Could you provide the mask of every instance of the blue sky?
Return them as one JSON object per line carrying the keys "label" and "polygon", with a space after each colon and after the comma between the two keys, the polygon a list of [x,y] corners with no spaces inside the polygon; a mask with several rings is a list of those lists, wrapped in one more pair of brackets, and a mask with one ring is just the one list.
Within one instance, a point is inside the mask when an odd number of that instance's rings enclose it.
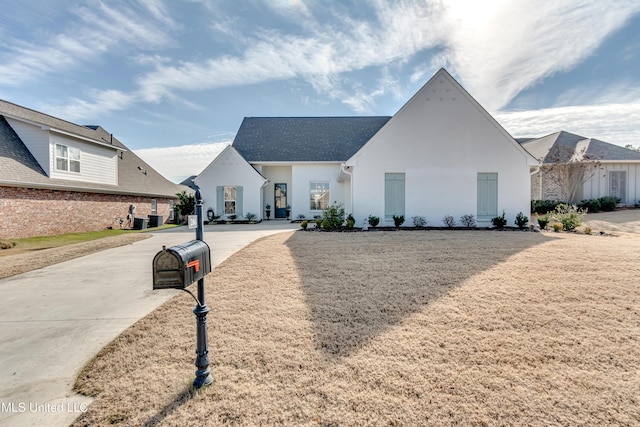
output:
{"label": "blue sky", "polygon": [[171,180],[200,172],[233,137],[244,116],[313,116],[392,115],[443,66],[515,137],[540,136],[563,130],[621,145],[640,146],[640,2],[636,0],[462,1],[423,0],[387,1],[223,0],[137,0],[0,0],[0,98],[80,124],[101,125]]}

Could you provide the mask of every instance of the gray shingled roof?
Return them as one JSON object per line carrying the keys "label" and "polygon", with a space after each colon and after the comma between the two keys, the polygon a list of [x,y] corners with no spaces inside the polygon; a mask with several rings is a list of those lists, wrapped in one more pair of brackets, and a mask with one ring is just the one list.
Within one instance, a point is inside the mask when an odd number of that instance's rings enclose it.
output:
{"label": "gray shingled roof", "polygon": [[[101,127],[87,127],[78,125],[0,100],[0,185],[11,186],[32,186],[38,188],[96,192],[114,194],[141,195],[155,197],[171,197],[188,188],[173,183],[166,179]],[[113,147],[118,155],[118,186],[49,178],[36,160],[4,117],[5,109],[7,116],[45,125],[87,138],[100,144]]]}
{"label": "gray shingled roof", "polygon": [[354,154],[379,130],[388,122],[391,117],[385,116],[375,116],[371,117],[248,117],[244,119],[232,145],[249,163],[270,162],[344,162]]}
{"label": "gray shingled roof", "polygon": [[564,131],[561,131],[547,136],[527,141],[520,145],[545,164],[560,162],[567,162],[572,159],[585,160],[612,161],[640,161],[640,152],[632,150],[598,140],[581,136]]}

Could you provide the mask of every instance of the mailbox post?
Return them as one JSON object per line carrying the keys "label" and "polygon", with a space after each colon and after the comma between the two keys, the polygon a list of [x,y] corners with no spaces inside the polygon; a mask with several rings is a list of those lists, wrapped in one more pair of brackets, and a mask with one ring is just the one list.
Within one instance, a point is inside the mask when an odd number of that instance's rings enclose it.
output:
{"label": "mailbox post", "polygon": [[[156,254],[153,261],[153,289],[180,289],[189,293],[196,301],[197,305],[193,311],[196,317],[197,324],[196,365],[196,377],[193,383],[194,387],[199,388],[214,382],[209,368],[210,360],[208,353],[206,320],[209,309],[205,302],[205,294],[204,287],[206,274],[211,271],[210,249],[203,238],[203,222],[202,209],[203,203],[200,191],[198,188],[195,193],[197,222],[196,239],[181,245],[177,245],[170,248],[163,247],[163,250]],[[197,297],[186,288],[197,280]]]}
{"label": "mailbox post", "polygon": [[[210,360],[208,353],[207,336],[207,315],[210,310],[205,302],[205,289],[204,291],[205,282],[204,277],[198,279],[197,287],[198,303],[193,311],[197,319],[197,345],[196,350],[197,356],[195,362],[197,369],[195,373],[196,375],[193,385],[197,388],[213,383],[213,378],[211,375],[209,366]],[[198,187],[195,194],[196,202],[197,228],[196,229],[196,240],[200,241],[204,241],[203,234],[204,223],[203,216],[203,202],[200,190]]]}

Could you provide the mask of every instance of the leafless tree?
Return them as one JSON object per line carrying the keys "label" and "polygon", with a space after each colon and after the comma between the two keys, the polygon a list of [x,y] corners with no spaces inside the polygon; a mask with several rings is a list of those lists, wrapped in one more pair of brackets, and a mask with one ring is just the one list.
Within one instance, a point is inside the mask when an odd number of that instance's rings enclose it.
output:
{"label": "leafless tree", "polygon": [[582,186],[596,174],[601,164],[597,159],[591,158],[586,153],[586,148],[578,149],[567,147],[564,148],[554,147],[550,153],[543,167],[545,171],[545,178],[562,190],[569,203],[578,203],[577,197],[581,197],[581,192]]}

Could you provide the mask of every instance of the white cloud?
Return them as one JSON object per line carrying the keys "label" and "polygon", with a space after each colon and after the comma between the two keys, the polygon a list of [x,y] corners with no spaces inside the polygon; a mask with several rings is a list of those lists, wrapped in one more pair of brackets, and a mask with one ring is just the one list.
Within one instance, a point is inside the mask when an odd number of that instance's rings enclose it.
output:
{"label": "white cloud", "polygon": [[489,109],[499,109],[505,105],[522,90],[558,72],[569,70],[593,53],[606,37],[623,26],[630,17],[640,11],[640,3],[622,0],[590,2],[577,2],[573,0],[559,0],[551,2],[537,2],[504,0],[490,3],[473,1],[449,3],[443,16],[446,44],[448,48],[441,56],[441,60],[451,67],[478,101]]}
{"label": "white cloud", "polygon": [[74,120],[89,119],[97,117],[103,117],[111,111],[119,111],[127,108],[135,102],[136,98],[134,95],[125,93],[115,90],[106,90],[100,91],[96,90],[92,90],[88,92],[92,101],[88,101],[76,98],[72,98],[66,105],[44,105],[41,107],[44,111],[48,111],[59,117],[63,117],[67,120]]}
{"label": "white cloud", "polygon": [[0,58],[0,85],[17,85],[51,72],[60,72],[81,64],[87,64],[104,54],[121,51],[126,47],[138,49],[154,49],[171,43],[166,30],[176,28],[175,24],[160,2],[145,3],[143,10],[134,7],[113,2],[108,3],[91,0],[89,6],[81,6],[71,10],[72,14],[76,19],[65,21],[67,30],[46,40],[4,40],[5,48]]}
{"label": "white cloud", "polygon": [[225,142],[207,143],[159,148],[149,148],[134,150],[135,153],[157,171],[168,179],[175,182],[179,182],[186,177],[200,174],[226,146],[232,142],[230,140]]}
{"label": "white cloud", "polygon": [[562,130],[577,134],[588,138],[592,138],[622,146],[629,144],[636,146],[640,146],[640,100],[628,103],[580,106],[569,106],[527,111],[503,112],[497,112],[492,114],[513,137],[538,137]]}

